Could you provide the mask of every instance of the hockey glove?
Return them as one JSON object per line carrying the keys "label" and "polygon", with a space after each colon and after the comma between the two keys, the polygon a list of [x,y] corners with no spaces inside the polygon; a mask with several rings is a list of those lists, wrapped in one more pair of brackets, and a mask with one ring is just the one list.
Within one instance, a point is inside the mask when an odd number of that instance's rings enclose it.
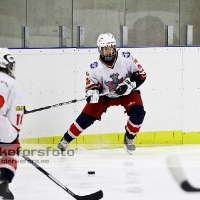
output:
{"label": "hockey glove", "polygon": [[88,90],[85,96],[86,97],[86,101],[90,103],[98,103],[99,99],[99,91],[95,89],[96,90]]}
{"label": "hockey glove", "polygon": [[116,93],[119,95],[126,95],[130,94],[133,89],[136,88],[136,82],[132,82],[131,83],[130,78],[126,78],[123,82],[118,85],[116,89]]}

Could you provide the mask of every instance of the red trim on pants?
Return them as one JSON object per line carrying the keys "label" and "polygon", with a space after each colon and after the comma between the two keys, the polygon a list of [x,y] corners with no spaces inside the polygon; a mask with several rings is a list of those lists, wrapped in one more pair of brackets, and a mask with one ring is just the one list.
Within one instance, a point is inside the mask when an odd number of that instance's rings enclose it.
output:
{"label": "red trim on pants", "polygon": [[112,106],[118,106],[120,105],[124,107],[125,108],[125,112],[129,115],[129,111],[132,106],[137,105],[143,105],[143,104],[139,91],[133,91],[129,95],[118,97],[120,98],[111,98],[101,97],[99,98],[99,102],[94,104],[88,103],[87,103],[82,111],[82,112],[94,117],[95,118],[99,120],[101,120],[101,116],[105,111],[106,113],[106,109]]}
{"label": "red trim on pants", "polygon": [[8,156],[12,156],[14,155],[19,151],[20,147],[20,143],[18,139],[17,138],[13,144],[11,143],[1,143],[0,146],[0,155]]}

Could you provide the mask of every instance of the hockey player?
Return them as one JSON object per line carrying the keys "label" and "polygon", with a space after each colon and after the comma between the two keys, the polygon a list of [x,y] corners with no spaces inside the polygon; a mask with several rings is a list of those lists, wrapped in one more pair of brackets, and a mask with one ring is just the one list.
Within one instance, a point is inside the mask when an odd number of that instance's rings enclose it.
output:
{"label": "hockey player", "polygon": [[2,198],[8,200],[14,199],[13,193],[9,190],[8,186],[11,182],[15,174],[17,167],[17,156],[20,146],[18,138],[21,127],[23,114],[24,110],[24,102],[22,96],[22,92],[17,82],[14,77],[15,65],[15,61],[13,57],[7,48],[0,48],[0,157],[1,155],[0,164],[0,197],[4,197]]}
{"label": "hockey player", "polygon": [[[142,67],[139,63],[137,59],[133,57],[129,51],[117,50],[116,47],[116,41],[113,35],[109,33],[99,35],[97,42],[98,50],[100,54],[90,65],[86,73],[86,95],[88,103],[85,106],[81,113],[75,121],[69,128],[57,146],[61,151],[65,151],[70,142],[77,137],[87,128],[94,123],[95,120],[100,120],[103,113],[111,106],[118,106],[120,105],[124,107],[126,112],[129,117],[125,127],[124,144],[124,148],[128,153],[132,154],[136,147],[133,142],[133,140],[139,131],[145,115],[143,104],[140,94],[140,91],[136,89],[146,80],[146,74]],[[99,93],[109,92],[108,95],[99,97]]]}

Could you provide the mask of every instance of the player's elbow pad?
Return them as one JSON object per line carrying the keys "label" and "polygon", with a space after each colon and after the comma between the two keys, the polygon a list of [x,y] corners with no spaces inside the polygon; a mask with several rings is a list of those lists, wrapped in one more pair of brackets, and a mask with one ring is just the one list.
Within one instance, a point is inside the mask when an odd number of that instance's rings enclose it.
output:
{"label": "player's elbow pad", "polygon": [[139,86],[143,84],[146,79],[146,77],[143,79],[141,79],[139,75],[133,74],[130,78],[131,82],[136,82],[136,88],[135,89],[139,87]]}

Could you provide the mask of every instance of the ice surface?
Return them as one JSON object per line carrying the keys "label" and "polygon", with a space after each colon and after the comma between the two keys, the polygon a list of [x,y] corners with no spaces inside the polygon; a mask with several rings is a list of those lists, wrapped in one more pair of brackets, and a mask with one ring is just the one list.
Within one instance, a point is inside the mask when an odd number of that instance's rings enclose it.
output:
{"label": "ice surface", "polygon": [[[200,199],[200,193],[188,193],[182,190],[171,175],[167,165],[167,158],[172,155],[177,155],[183,167],[183,169],[188,179],[193,186],[200,187],[200,145],[180,145],[176,146],[165,146],[143,147],[138,147],[133,155],[129,155],[122,148],[116,149],[86,150],[87,149],[76,150],[74,156],[53,155],[51,151],[49,155],[41,156],[36,151],[34,155],[27,156],[37,162],[43,168],[74,193],[78,195],[86,195],[102,189],[104,195],[103,199],[108,200],[188,200],[190,199],[195,200]],[[10,185],[10,189],[15,196],[15,200],[56,200],[60,199],[65,200],[73,200],[73,197],[57,185],[42,173],[29,163],[20,163],[25,159],[19,158],[18,170],[15,177]],[[88,175],[87,171],[95,171],[95,175]]]}

